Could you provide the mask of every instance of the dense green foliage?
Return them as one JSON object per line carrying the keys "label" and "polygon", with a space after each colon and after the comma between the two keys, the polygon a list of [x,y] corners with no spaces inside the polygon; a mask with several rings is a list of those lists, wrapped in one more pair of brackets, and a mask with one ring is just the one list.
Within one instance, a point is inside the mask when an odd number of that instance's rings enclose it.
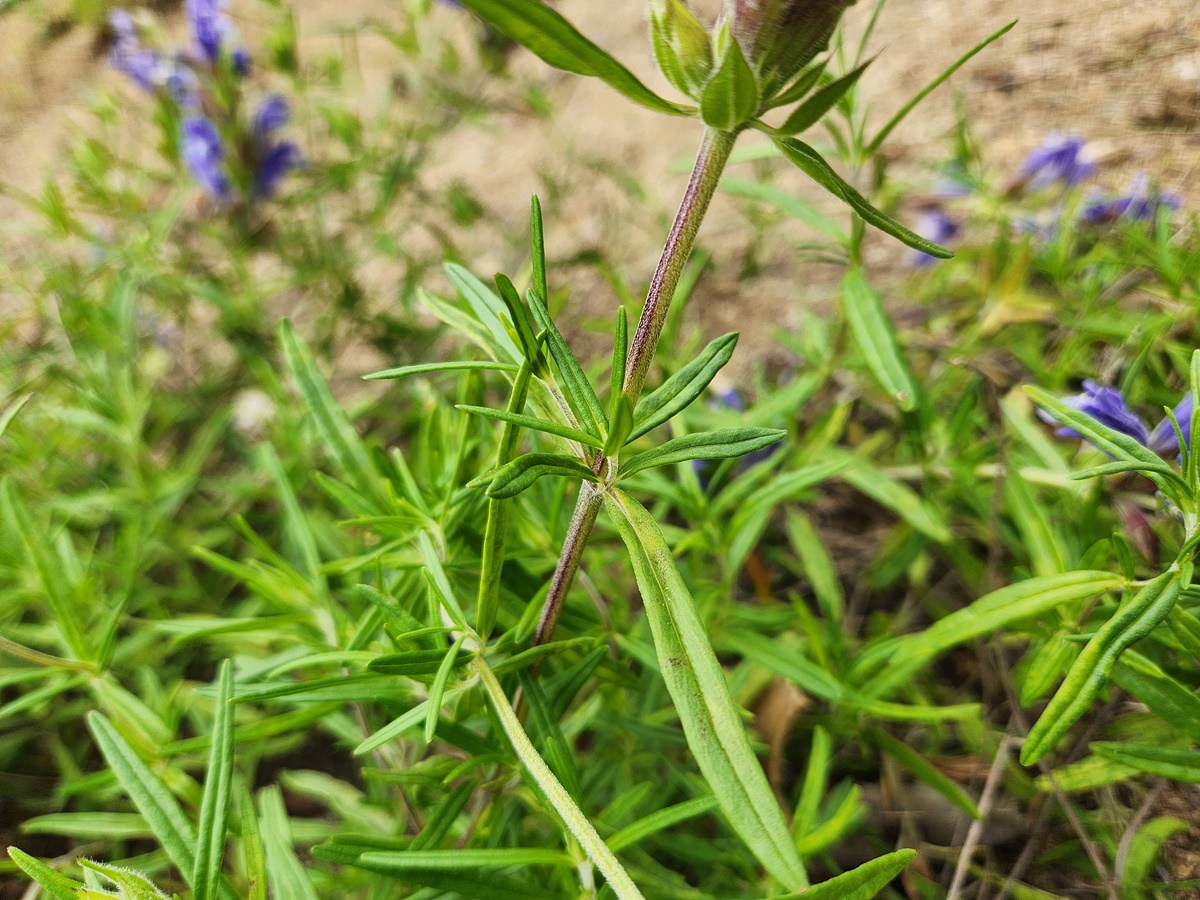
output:
{"label": "dense green foliage", "polygon": [[[892,178],[878,150],[897,122],[874,123],[857,81],[864,55],[837,37],[820,63],[764,64],[719,29],[705,65],[678,65],[679,84],[703,83],[695,108],[659,97],[547,6],[523,0],[465,0],[498,29],[483,36],[492,68],[501,31],[565,70],[597,77],[662,115],[658,126],[730,135],[753,128],[772,138],[708,186],[744,203],[746,229],[770,233],[788,216],[812,231],[794,266],[838,265],[825,307],[773,339],[788,363],[731,393],[712,388],[738,337],[699,334],[685,314],[711,274],[701,253],[683,267],[657,356],[613,305],[612,357],[573,352],[571,271],[555,253],[555,223],[567,210],[535,201],[529,229],[501,249],[519,268],[490,280],[462,256],[454,236],[485,228],[480,205],[458,186],[433,191],[423,182],[428,139],[493,112],[464,87],[479,65],[426,27],[423,3],[387,38],[409,65],[412,114],[353,112],[338,59],[300,60],[288,12],[272,4],[251,93],[270,85],[291,97],[307,162],[271,200],[199,203],[179,145],[181,109],[171,97],[97,98],[94,130],[74,148],[66,175],[33,195],[8,186],[40,223],[0,264],[6,292],[26,310],[5,333],[0,440],[0,772],[0,831],[11,850],[0,879],[34,877],[48,897],[197,898],[572,897],[753,898],[792,895],[812,880],[811,898],[946,897],[969,824],[1004,806],[1034,813],[1033,856],[1021,862],[1024,834],[960,865],[963,877],[1032,898],[1083,885],[1103,896],[1149,897],[1164,889],[1159,847],[1187,824],[1161,813],[1162,779],[1200,783],[1200,592],[1190,584],[1200,511],[1200,464],[1190,412],[1169,451],[1058,401],[1088,379],[1117,383],[1134,409],[1172,408],[1199,385],[1200,247],[1185,214],[1151,202],[1147,215],[1100,214],[1081,186],[998,173],[960,122],[941,173],[957,186],[944,204],[964,227],[953,260],[874,268],[863,247],[896,239],[943,257],[941,247],[900,224],[907,186]],[[555,627],[538,624],[578,501],[586,550]],[[366,345],[389,361],[364,387],[350,350]],[[774,184],[793,164],[816,182],[803,198]],[[655,4],[656,53],[669,69],[674,38]],[[651,273],[616,268],[623,296],[641,293]],[[1030,396],[1084,439],[1057,439]],[[790,103],[778,128],[757,118]]]}

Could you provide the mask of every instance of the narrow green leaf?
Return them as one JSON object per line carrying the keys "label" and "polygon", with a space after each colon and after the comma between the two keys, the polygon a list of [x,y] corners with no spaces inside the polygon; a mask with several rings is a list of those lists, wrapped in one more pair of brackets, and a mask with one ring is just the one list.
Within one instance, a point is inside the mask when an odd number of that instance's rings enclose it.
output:
{"label": "narrow green leaf", "polygon": [[740,654],[749,662],[763,666],[772,672],[790,681],[810,695],[831,702],[843,701],[847,693],[846,688],[832,675],[802,655],[797,649],[762,635],[749,631],[729,633],[720,640],[721,649],[728,648]]}
{"label": "narrow green leaf", "polygon": [[467,413],[501,421],[522,427],[562,437],[599,450],[604,444],[599,438],[562,424],[540,419],[527,415],[481,407],[464,405],[459,404],[456,408]]}
{"label": "narrow green leaf", "polygon": [[423,374],[453,371],[494,371],[517,372],[519,368],[517,364],[489,361],[452,361],[448,362],[418,364],[383,370],[363,376],[364,380],[379,380],[403,378]]}
{"label": "narrow green leaf", "polygon": [[[448,655],[444,649],[417,650],[379,656],[369,663],[368,667],[371,671],[389,675],[412,676],[437,674]],[[464,667],[470,660],[464,659],[453,662],[452,667]]]}
{"label": "narrow green leaf", "polygon": [[292,831],[280,789],[277,785],[272,785],[259,792],[259,802],[267,870],[272,896],[292,900],[319,900],[306,871],[296,856]]}
{"label": "narrow green leaf", "polygon": [[837,174],[814,148],[794,138],[775,139],[776,145],[785,157],[821,186],[848,205],[866,222],[915,249],[938,258],[952,258],[952,252],[919,236],[878,210],[864,197]]}
{"label": "narrow green leaf", "polygon": [[1013,20],[967,52],[920,91],[899,110],[880,130],[868,144],[864,151],[864,156],[868,158],[874,155],[889,135],[925,97],[938,87],[963,65],[986,47],[1009,31],[1017,24],[1017,20]]}
{"label": "narrow green leaf", "polygon": [[334,398],[307,345],[295,331],[289,320],[285,319],[280,323],[280,337],[288,366],[327,449],[341,473],[349,479],[357,492],[372,501],[380,512],[390,511],[392,505],[387,491],[383,485],[383,479],[374,467],[366,448],[341,407]]}
{"label": "narrow green leaf", "polygon": [[219,889],[231,795],[234,753],[234,724],[232,699],[233,687],[232,667],[229,660],[224,660],[219,668],[216,684],[215,716],[201,807],[195,865],[191,881],[195,900],[215,900]]}
{"label": "narrow green leaf", "polygon": [[1200,699],[1189,689],[1155,663],[1132,650],[1128,650],[1121,657],[1112,674],[1112,679],[1152,712],[1194,741],[1200,742]]}
{"label": "narrow green leaf", "polygon": [[828,731],[818,724],[814,729],[804,778],[792,821],[791,832],[798,841],[812,832],[817,822],[821,804],[826,789],[832,756],[832,742]]}
{"label": "narrow green leaf", "polygon": [[[506,501],[489,497],[481,560],[476,612],[476,632],[484,642],[488,639],[494,626],[500,603],[500,590],[505,558],[505,547],[510,514],[510,510]],[[533,366],[527,359],[517,374],[507,407],[508,412],[516,414],[524,407]],[[496,457],[496,467],[500,468],[510,462],[516,449],[520,434],[519,426],[509,422],[503,427]],[[534,197],[535,217],[540,228],[540,214]]]}
{"label": "narrow green leaf", "polygon": [[195,869],[196,831],[174,797],[160,779],[155,775],[105,717],[96,711],[87,714],[87,724],[99,749],[125,792],[145,819],[176,868],[190,878]]}
{"label": "narrow green leaf", "polygon": [[540,478],[547,475],[557,475],[595,482],[600,481],[594,472],[575,458],[564,454],[540,453],[529,453],[519,457],[497,471],[487,492],[488,496],[497,499],[505,499],[515,496],[528,488]]}
{"label": "narrow green leaf", "polygon": [[77,861],[79,865],[100,874],[122,891],[122,900],[170,900],[146,875],[132,869],[99,862],[80,857]]}
{"label": "narrow green leaf", "polygon": [[502,874],[493,870],[482,870],[454,872],[446,869],[404,869],[399,871],[388,861],[381,862],[365,861],[363,857],[366,852],[379,852],[365,847],[349,846],[339,842],[316,845],[312,850],[314,857],[340,865],[351,866],[377,873],[402,878],[406,881],[427,886],[443,893],[447,892],[476,900],[561,900],[561,894]]}
{"label": "narrow green leaf", "polygon": [[540,201],[537,195],[531,195],[531,262],[533,289],[544,302],[548,302],[549,297],[544,234],[543,219]]}
{"label": "narrow green leaf", "polygon": [[454,263],[445,263],[444,268],[448,276],[470,308],[476,319],[485,329],[490,342],[497,350],[502,360],[518,364],[525,357],[513,338],[515,324],[508,320],[508,313],[502,300],[489,286],[464,267]]}
{"label": "narrow green leaf", "polygon": [[1061,686],[1031,730],[1021,753],[1022,765],[1032,765],[1045,756],[1087,710],[1096,696],[1105,685],[1121,653],[1154,629],[1168,614],[1178,598],[1181,587],[1179,571],[1172,569],[1149,582],[1130,599],[1097,631],[1071,667]]}
{"label": "narrow green leaf", "polygon": [[824,234],[840,244],[846,244],[850,238],[843,229],[815,208],[811,203],[785,192],[767,182],[751,181],[730,176],[721,178],[719,185],[721,190],[732,195],[768,204],[788,215]]}
{"label": "narrow green leaf", "polygon": [[464,634],[459,637],[446,653],[438,669],[429,692],[424,729],[424,738],[426,743],[432,742],[439,718],[445,690],[452,672],[456,668],[459,652],[467,636]]}
{"label": "narrow green leaf", "polygon": [[533,329],[528,311],[522,302],[519,294],[509,278],[500,272],[494,276],[494,281],[516,330],[524,357],[539,375],[545,374],[545,364],[541,344]]}
{"label": "narrow green leaf", "polygon": [[773,109],[789,105],[806,97],[821,80],[828,64],[828,60],[823,60],[803,70],[791,80],[791,84],[770,100],[769,107]]}
{"label": "narrow green leaf", "polygon": [[729,333],[711,341],[698,356],[669,378],[657,389],[641,398],[635,409],[633,429],[628,440],[635,439],[668,420],[692,403],[704,390],[732,356],[738,340],[738,333]]}
{"label": "narrow green leaf", "polygon": [[[840,625],[844,615],[845,599],[834,563],[811,520],[797,510],[789,510],[787,517],[787,533],[792,546],[799,556],[806,576],[822,614],[834,626]],[[835,627],[831,629],[833,635],[840,637],[840,628]]]}
{"label": "narrow green leaf", "polygon": [[239,778],[237,785],[241,841],[248,894],[247,900],[267,900],[267,883],[265,853],[261,827],[251,795],[245,784]]}
{"label": "narrow green leaf", "polygon": [[873,698],[893,691],[908,681],[914,673],[939,654],[960,643],[972,640],[1021,620],[1033,617],[1063,604],[1078,602],[1120,586],[1124,579],[1110,572],[1085,570],[1041,578],[1033,578],[999,589],[940,619],[923,632],[877,643],[862,654],[852,674],[869,671],[886,663],[886,669],[863,688]]}
{"label": "narrow green leaf", "polygon": [[33,395],[27,394],[12,402],[0,415],[0,436],[2,436],[16,416]]}
{"label": "narrow green leaf", "polygon": [[605,495],[605,504],[629,552],[655,641],[659,665],[676,707],[693,754],[730,824],[773,877],[793,891],[807,886],[804,869],[778,805],[748,741],[741,719],[694,603],[656,522],[640,504],[619,489]]}
{"label": "narrow green leaf", "polygon": [[787,437],[787,432],[775,429],[744,427],[691,434],[672,439],[657,447],[632,456],[620,466],[619,474],[623,479],[649,468],[670,465],[695,459],[720,459],[740,457],[780,442]]}
{"label": "narrow green leaf", "polygon": [[77,890],[85,887],[82,883],[68,877],[51,868],[38,859],[27,854],[15,847],[9,846],[7,850],[9,856],[23,872],[47,890],[49,894],[58,900],[79,900]]}
{"label": "narrow green leaf", "polygon": [[870,900],[898,876],[916,856],[916,851],[909,849],[903,849],[868,862],[851,871],[816,885],[798,895],[787,895],[805,900]]}
{"label": "narrow green leaf", "polygon": [[891,756],[919,780],[940,793],[953,804],[965,812],[974,819],[980,819],[979,809],[963,788],[938,771],[924,756],[881,729],[876,728],[871,731],[872,739],[881,751]]}
{"label": "narrow green leaf", "polygon": [[817,124],[833,107],[857,82],[873,60],[869,60],[850,72],[831,82],[816,92],[790,114],[786,120],[777,130],[778,134],[792,135],[800,133]]}
{"label": "narrow green leaf", "polygon": [[425,826],[408,847],[409,851],[434,850],[450,832],[452,827],[476,789],[476,785],[471,780],[465,780],[446,796],[427,818]]}
{"label": "narrow green leaf", "polygon": [[381,729],[364,740],[354,748],[353,755],[358,756],[363,755],[394,739],[419,723],[424,721],[426,716],[429,705],[429,701],[425,701],[406,712]]}
{"label": "narrow green leaf", "polygon": [[603,409],[590,383],[573,353],[554,323],[544,302],[531,292],[528,297],[535,318],[540,326],[546,333],[547,346],[563,378],[566,398],[582,429],[600,439],[605,434],[605,417]]}
{"label": "narrow green leaf", "polygon": [[462,0],[462,4],[487,22],[555,67],[576,74],[598,77],[626,97],[650,109],[674,115],[687,114],[687,109],[657,96],[612,56],[585,37],[555,10],[539,0]]}
{"label": "narrow green leaf", "polygon": [[861,269],[855,268],[846,273],[842,283],[843,310],[855,342],[879,384],[902,411],[911,412],[918,408],[919,391],[891,323],[878,296],[867,284]]}
{"label": "narrow green leaf", "polygon": [[866,813],[866,807],[862,800],[862,793],[858,785],[852,785],[842,795],[839,803],[830,815],[796,840],[796,847],[802,858],[806,858],[824,851],[846,840],[852,832],[857,831]]}
{"label": "narrow green leaf", "polygon": [[[456,624],[466,628],[464,613],[444,569],[441,557],[428,532],[421,531],[417,537],[418,549],[425,567],[424,576],[429,587],[431,594]],[[430,622],[440,621],[439,612],[435,607]]]}
{"label": "narrow green leaf", "polygon": [[863,493],[894,512],[927,537],[939,543],[949,543],[953,537],[941,514],[934,505],[921,497],[905,485],[891,478],[867,461],[853,454],[846,454],[845,464],[837,475]]}
{"label": "narrow green leaf", "polygon": [[1188,821],[1168,816],[1159,816],[1148,821],[1138,829],[1128,846],[1121,888],[1121,900],[1133,900],[1155,895],[1160,887],[1165,887],[1157,877],[1153,877],[1155,867],[1165,842],[1176,834],[1191,832],[1192,827]]}
{"label": "narrow green leaf", "polygon": [[1101,757],[1152,775],[1183,783],[1200,784],[1200,751],[1146,744],[1111,742],[1096,742],[1089,745],[1091,751]]}
{"label": "narrow green leaf", "polygon": [[715,811],[719,808],[717,798],[711,795],[696,798],[668,807],[660,809],[640,819],[612,835],[606,842],[611,849],[616,852],[638,843],[656,833],[686,820]]}
{"label": "narrow green leaf", "polygon": [[456,871],[462,869],[498,869],[539,865],[556,866],[570,866],[574,864],[570,856],[563,851],[540,848],[513,848],[479,849],[466,849],[389,852],[375,851],[362,854],[363,862],[390,868],[393,872],[400,873],[415,869]]}
{"label": "narrow green leaf", "polygon": [[724,59],[704,88],[699,101],[701,116],[706,125],[721,131],[732,131],[756,114],[760,101],[756,76],[745,58],[738,41],[730,39]]}

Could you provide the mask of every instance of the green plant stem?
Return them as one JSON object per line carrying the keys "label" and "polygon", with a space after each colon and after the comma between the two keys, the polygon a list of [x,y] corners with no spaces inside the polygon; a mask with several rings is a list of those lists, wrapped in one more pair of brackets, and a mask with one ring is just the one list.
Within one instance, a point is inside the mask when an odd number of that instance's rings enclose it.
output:
{"label": "green plant stem", "polygon": [[603,489],[586,481],[582,481],[574,512],[543,608],[535,637],[535,645],[547,642],[557,625],[567,593],[579,569],[582,553],[595,522],[603,501]]}
{"label": "green plant stem", "polygon": [[[635,408],[655,353],[678,283],[738,134],[706,128],[691,175],[650,285],[642,313],[628,352],[623,389],[631,408]],[[549,640],[556,626],[602,502],[604,490],[584,482],[581,486],[571,524],[544,604],[534,644],[541,644]],[[595,470],[600,472],[603,459],[595,459]]]}
{"label": "green plant stem", "polygon": [[619,861],[533,746],[495,674],[480,655],[473,660],[473,666],[479,676],[515,752],[590,860],[602,873],[619,900],[643,900],[643,895]]}
{"label": "green plant stem", "polygon": [[636,406],[658,343],[673,297],[702,221],[705,216],[737,137],[737,132],[727,132],[706,128],[690,178],[651,283],[637,329],[632,339],[627,359],[624,389],[632,408]]}

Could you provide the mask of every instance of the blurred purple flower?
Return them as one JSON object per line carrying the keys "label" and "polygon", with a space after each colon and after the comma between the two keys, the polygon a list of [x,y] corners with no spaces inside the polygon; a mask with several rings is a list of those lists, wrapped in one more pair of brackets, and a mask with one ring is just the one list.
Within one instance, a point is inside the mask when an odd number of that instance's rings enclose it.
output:
{"label": "blurred purple flower", "polygon": [[139,86],[149,92],[154,93],[166,83],[173,67],[161,54],[142,46],[136,24],[127,10],[117,9],[110,12],[109,23],[115,35],[115,40],[108,53],[108,61],[111,66],[129,77]]}
{"label": "blurred purple flower", "polygon": [[[961,226],[947,215],[940,207],[930,206],[921,210],[914,226],[914,231],[919,235],[935,243],[944,245],[948,241],[954,238],[961,230]],[[908,265],[921,268],[929,266],[939,261],[937,258],[919,251],[913,251],[908,258]]]}
{"label": "blurred purple flower", "polygon": [[[1150,431],[1140,417],[1129,409],[1122,394],[1116,388],[1099,386],[1094,381],[1088,380],[1083,383],[1083,393],[1064,399],[1064,403],[1090,416],[1102,424],[1133,439],[1160,455],[1178,454],[1179,448],[1175,430],[1170,418],[1166,416]],[[1193,407],[1193,399],[1189,391],[1172,412],[1184,436],[1185,443],[1189,442]],[[1066,425],[1055,430],[1055,436],[1062,438],[1082,437],[1078,432]],[[1038,410],[1039,417],[1051,424],[1058,424],[1058,420],[1045,410]]]}
{"label": "blurred purple flower", "polygon": [[183,128],[182,154],[185,164],[200,185],[219,203],[227,203],[232,197],[232,185],[224,162],[225,149],[218,131],[210,120],[198,116],[186,119]]}
{"label": "blurred purple flower", "polygon": [[[235,26],[227,14],[228,0],[184,0],[185,16],[192,32],[195,56],[211,65],[215,65],[226,48],[236,40],[237,34]],[[250,56],[241,48],[229,48],[235,71],[242,76],[249,71]]]}
{"label": "blurred purple flower", "polygon": [[1179,196],[1172,193],[1163,193],[1152,187],[1145,173],[1137,173],[1133,178],[1127,193],[1113,197],[1092,196],[1084,205],[1080,213],[1080,219],[1087,224],[1096,225],[1112,223],[1122,219],[1130,221],[1156,222],[1161,209],[1177,210],[1181,204]]}
{"label": "blurred purple flower", "polygon": [[1035,190],[1045,188],[1057,182],[1068,188],[1077,185],[1092,175],[1096,168],[1095,164],[1081,158],[1085,143],[1079,136],[1051,133],[1026,157],[1019,174]]}
{"label": "blurred purple flower", "polygon": [[256,154],[253,191],[255,199],[265,199],[273,194],[279,182],[288,171],[303,164],[303,158],[298,146],[290,141],[276,141],[274,136],[276,131],[287,123],[290,114],[287,102],[281,95],[272,95],[260,106],[255,117],[252,136]]}

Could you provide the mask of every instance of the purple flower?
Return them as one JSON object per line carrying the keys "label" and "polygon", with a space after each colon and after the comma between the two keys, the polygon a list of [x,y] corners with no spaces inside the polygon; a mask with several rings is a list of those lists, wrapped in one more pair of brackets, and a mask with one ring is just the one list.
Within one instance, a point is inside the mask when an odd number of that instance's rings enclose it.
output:
{"label": "purple flower", "polygon": [[[1175,430],[1170,418],[1166,416],[1150,431],[1139,416],[1129,409],[1122,394],[1116,388],[1099,386],[1093,380],[1083,382],[1083,393],[1064,399],[1064,403],[1088,415],[1102,424],[1137,441],[1157,454],[1164,455],[1178,454],[1179,448]],[[1172,411],[1187,444],[1190,440],[1193,399],[1190,391]],[[1081,437],[1078,432],[1066,425],[1056,430],[1055,435],[1062,438]],[[1039,416],[1048,423],[1057,424],[1057,420],[1050,414],[1039,410]]]}
{"label": "purple flower", "polygon": [[1085,143],[1079,136],[1051,133],[1026,157],[1019,174],[1037,191],[1057,182],[1067,187],[1076,186],[1095,172],[1095,164],[1081,158]]}
{"label": "purple flower", "polygon": [[1113,223],[1119,220],[1138,221],[1155,223],[1162,208],[1173,210],[1180,208],[1181,202],[1178,195],[1160,192],[1152,187],[1145,173],[1136,173],[1126,194],[1108,198],[1093,196],[1085,203],[1080,213],[1080,219],[1087,224],[1096,225]]}
{"label": "purple flower", "polygon": [[[915,232],[926,239],[938,244],[944,244],[956,236],[961,231],[961,226],[953,220],[939,207],[931,206],[921,210],[914,227]],[[908,257],[908,265],[916,267],[927,267],[940,260],[921,251],[914,251]]]}
{"label": "purple flower", "polygon": [[183,128],[182,154],[185,164],[200,185],[219,203],[227,203],[232,197],[232,185],[224,162],[225,149],[218,131],[211,120],[197,116],[186,119]]}
{"label": "purple flower", "polygon": [[[184,0],[185,16],[192,32],[195,56],[213,66],[219,61],[223,49],[236,39],[236,29],[226,12],[229,0]],[[235,70],[240,74],[245,74],[249,67],[249,57],[243,50],[233,49],[231,51]]]}
{"label": "purple flower", "polygon": [[137,28],[132,17],[126,10],[118,9],[110,12],[109,23],[116,38],[108,53],[108,60],[111,66],[129,77],[144,90],[153,93],[163,86],[170,74],[171,66],[159,53],[145,47],[141,44]]}
{"label": "purple flower", "polygon": [[265,199],[273,194],[279,182],[288,171],[303,164],[303,158],[298,146],[290,141],[275,141],[274,133],[289,120],[289,110],[286,100],[278,95],[271,95],[259,108],[255,117],[252,136],[256,155],[253,191],[255,199]]}

